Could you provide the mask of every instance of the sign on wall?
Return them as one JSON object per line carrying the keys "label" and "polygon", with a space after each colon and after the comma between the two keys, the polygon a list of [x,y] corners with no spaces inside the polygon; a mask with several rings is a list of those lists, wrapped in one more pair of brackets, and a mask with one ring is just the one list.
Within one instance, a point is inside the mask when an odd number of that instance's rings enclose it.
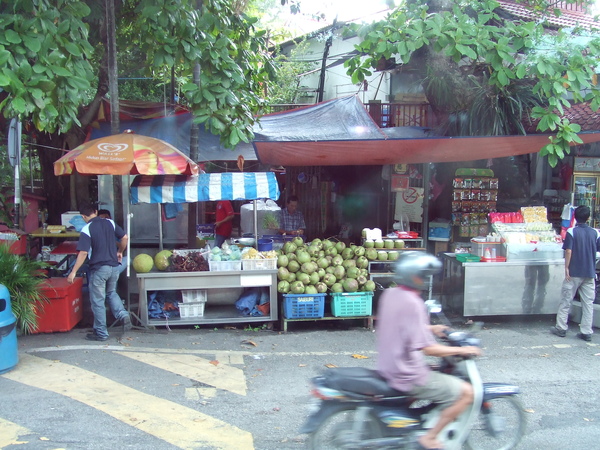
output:
{"label": "sign on wall", "polygon": [[574,162],[574,172],[600,172],[600,158],[586,157],[575,157]]}
{"label": "sign on wall", "polygon": [[397,193],[396,196],[395,220],[401,220],[403,213],[407,216],[410,222],[422,223],[422,220],[424,188],[420,188],[410,187]]}
{"label": "sign on wall", "polygon": [[409,187],[409,180],[410,180],[408,175],[403,175],[393,174],[391,177],[391,190],[392,192],[396,192],[410,188]]}

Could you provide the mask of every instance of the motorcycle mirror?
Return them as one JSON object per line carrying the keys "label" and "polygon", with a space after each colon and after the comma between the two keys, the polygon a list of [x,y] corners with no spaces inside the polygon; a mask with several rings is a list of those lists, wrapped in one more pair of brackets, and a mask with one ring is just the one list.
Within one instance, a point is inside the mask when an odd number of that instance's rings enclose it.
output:
{"label": "motorcycle mirror", "polygon": [[436,300],[427,300],[426,299],[425,304],[428,310],[429,314],[438,314],[442,312],[442,305]]}

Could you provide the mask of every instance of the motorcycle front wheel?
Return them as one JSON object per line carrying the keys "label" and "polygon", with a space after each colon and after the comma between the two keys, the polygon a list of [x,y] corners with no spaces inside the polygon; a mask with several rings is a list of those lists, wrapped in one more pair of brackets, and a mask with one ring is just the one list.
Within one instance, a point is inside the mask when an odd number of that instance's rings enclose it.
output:
{"label": "motorcycle front wheel", "polygon": [[310,434],[308,442],[310,449],[315,450],[344,449],[356,449],[375,448],[369,446],[367,440],[382,438],[382,433],[380,423],[370,410],[364,419],[358,418],[358,413],[356,409],[349,409],[347,410],[337,411],[325,419],[314,433]]}
{"label": "motorcycle front wheel", "polygon": [[479,415],[472,428],[466,443],[467,448],[471,450],[507,450],[515,448],[522,438],[525,432],[526,422],[526,417],[521,403],[517,397],[510,396],[484,401]]}

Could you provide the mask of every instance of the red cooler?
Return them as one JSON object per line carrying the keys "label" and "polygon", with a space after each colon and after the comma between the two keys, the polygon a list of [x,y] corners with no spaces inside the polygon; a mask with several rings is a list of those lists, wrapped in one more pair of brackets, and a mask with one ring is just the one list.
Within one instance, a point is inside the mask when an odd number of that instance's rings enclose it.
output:
{"label": "red cooler", "polygon": [[66,277],[59,277],[55,278],[50,278],[45,281],[42,290],[43,294],[49,299],[49,303],[43,303],[39,312],[38,327],[34,333],[64,332],[70,331],[76,324],[80,322],[83,316],[82,291],[82,278],[77,276],[73,284],[69,284]]}

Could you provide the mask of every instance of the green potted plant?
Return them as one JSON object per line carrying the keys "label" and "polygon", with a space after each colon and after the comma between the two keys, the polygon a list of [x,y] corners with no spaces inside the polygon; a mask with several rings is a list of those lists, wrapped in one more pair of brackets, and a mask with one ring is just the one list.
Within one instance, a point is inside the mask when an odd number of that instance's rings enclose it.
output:
{"label": "green potted plant", "polygon": [[46,263],[17,255],[11,254],[8,245],[0,244],[0,284],[4,285],[9,291],[11,298],[12,309],[17,319],[17,327],[20,333],[25,334],[33,332],[37,328],[38,312],[39,306],[48,301],[41,289],[44,279],[41,275],[41,271],[47,267]]}

